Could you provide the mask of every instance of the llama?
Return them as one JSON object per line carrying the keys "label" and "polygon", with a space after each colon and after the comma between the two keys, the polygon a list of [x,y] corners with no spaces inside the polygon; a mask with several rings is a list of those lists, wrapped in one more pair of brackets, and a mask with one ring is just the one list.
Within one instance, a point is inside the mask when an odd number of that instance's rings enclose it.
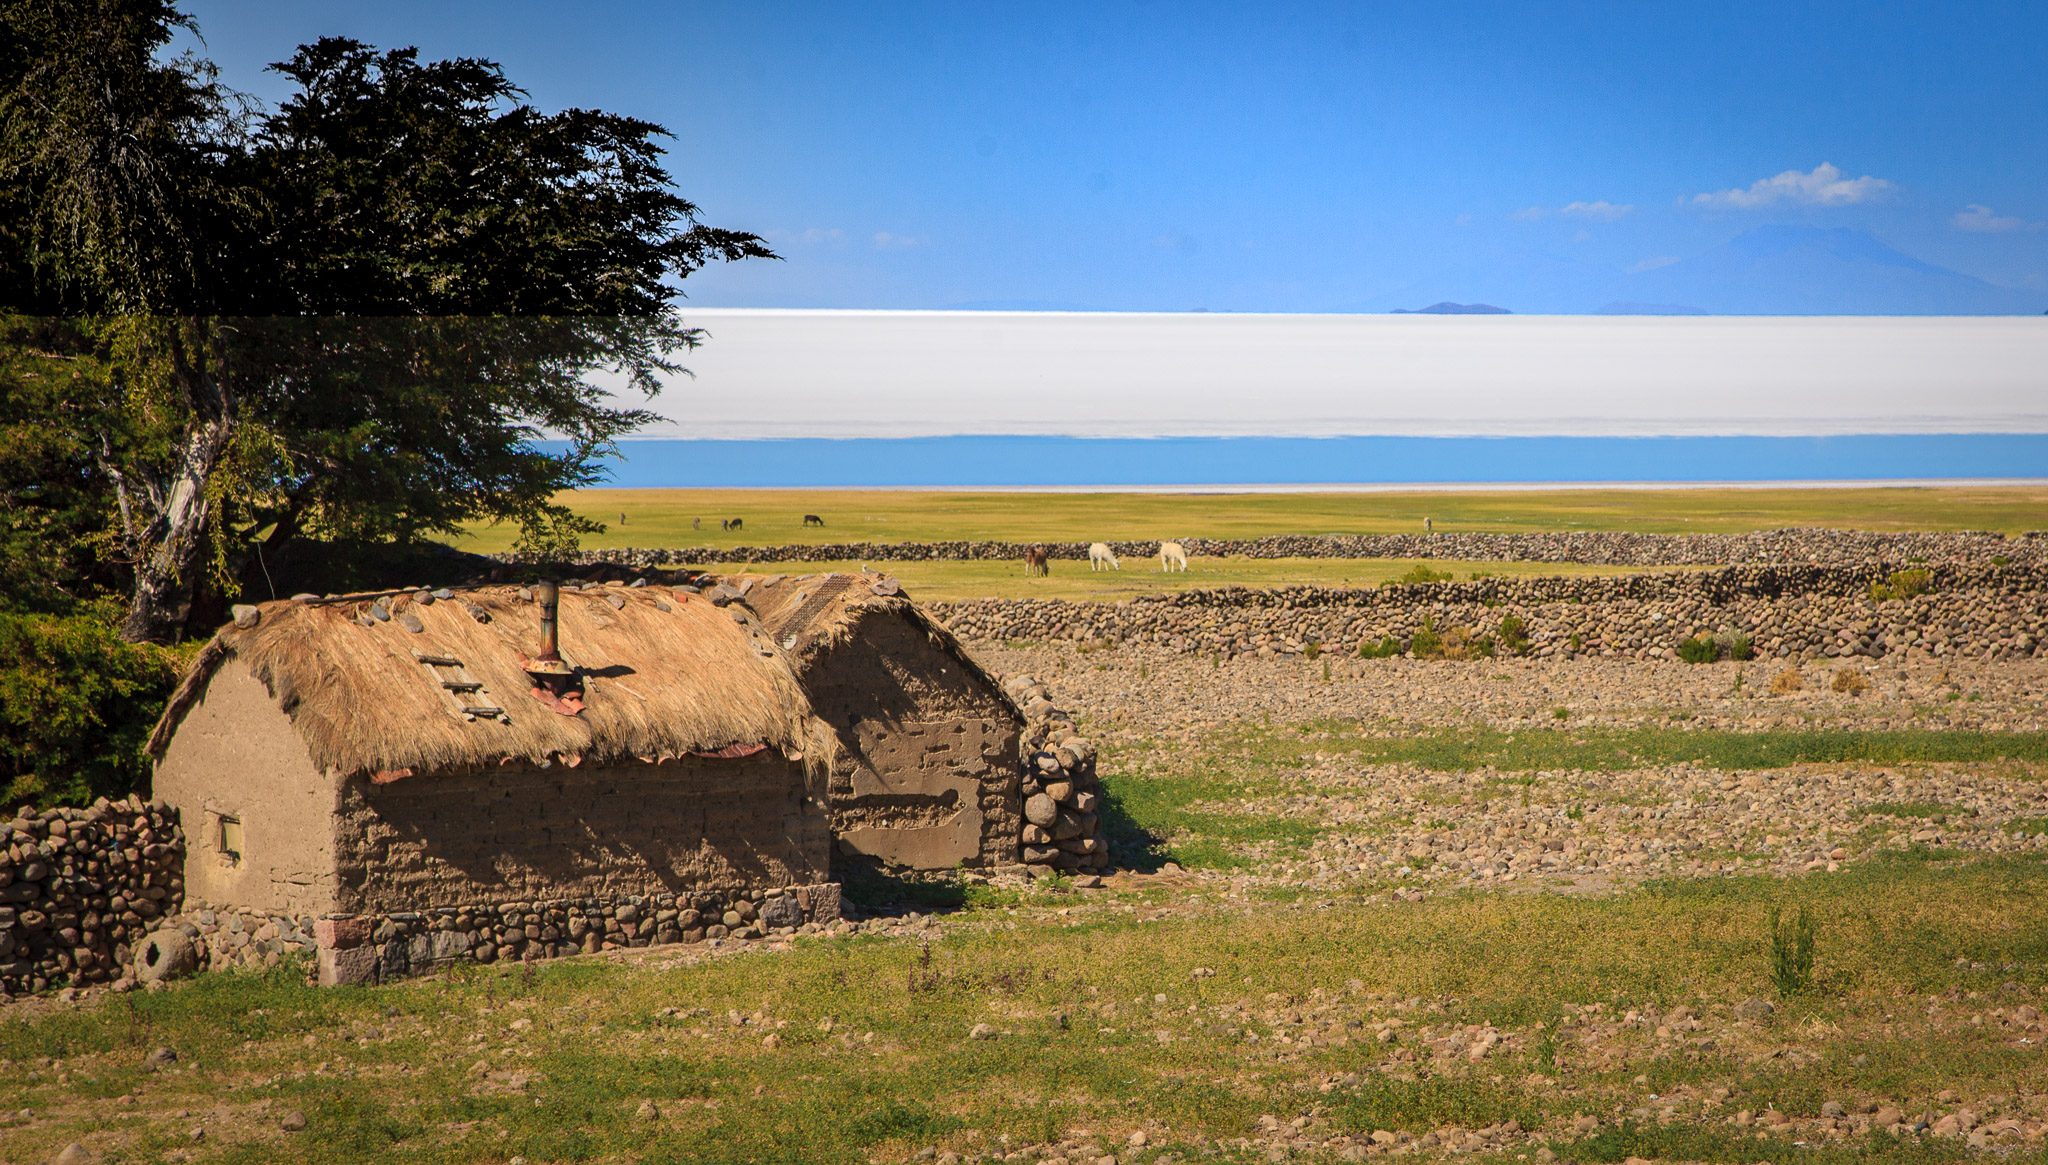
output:
{"label": "llama", "polygon": [[1102,542],[1091,543],[1088,551],[1091,571],[1106,569],[1121,569],[1119,561],[1108,545]]}
{"label": "llama", "polygon": [[1049,576],[1049,553],[1043,545],[1033,545],[1024,550],[1024,564],[1027,576],[1036,575]]}
{"label": "llama", "polygon": [[813,514],[804,514],[802,522],[803,527],[818,527],[822,528],[825,524],[821,516]]}
{"label": "llama", "polygon": [[721,529],[727,531],[736,531],[742,529],[743,525],[743,519],[736,517],[734,518],[721,520]]}
{"label": "llama", "polygon": [[1426,533],[1433,532],[1433,519],[1426,516],[1424,519],[1424,525]]}
{"label": "llama", "polygon": [[1161,572],[1185,572],[1187,568],[1187,561],[1184,548],[1181,543],[1169,541],[1160,543]]}

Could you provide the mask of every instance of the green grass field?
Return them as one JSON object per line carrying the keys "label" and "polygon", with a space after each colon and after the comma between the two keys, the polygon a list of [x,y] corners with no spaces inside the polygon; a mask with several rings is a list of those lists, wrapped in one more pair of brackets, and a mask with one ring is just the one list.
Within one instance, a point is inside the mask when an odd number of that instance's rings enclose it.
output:
{"label": "green grass field", "polygon": [[[1909,1114],[1939,1112],[1942,1089],[1993,1115],[2035,1108],[2041,1056],[1994,1016],[2003,983],[2032,994],[2048,977],[2048,869],[2038,862],[1992,861],[1940,868],[1907,858],[1787,883],[1761,878],[1658,884],[1605,899],[1464,895],[1417,904],[1272,904],[1253,910],[1165,911],[1159,891],[1035,892],[960,914],[924,939],[842,938],[686,967],[581,959],[526,968],[483,968],[385,987],[326,991],[303,986],[293,973],[211,975],[162,995],[116,997],[43,1019],[0,1018],[0,1145],[10,1161],[42,1161],[77,1140],[105,1161],[708,1162],[910,1162],[929,1149],[990,1162],[1024,1146],[1076,1141],[1145,1165],[1163,1158],[1274,1161],[1267,1116],[1290,1138],[1364,1137],[1379,1129],[1417,1137],[1515,1122],[1548,1137],[1566,1162],[1619,1162],[1630,1156],[1716,1162],[1934,1162],[1967,1159],[1961,1142],[1755,1131],[1732,1120],[1738,1109],[1812,1119],[1828,1101],[1893,1103]],[[1785,998],[1773,992],[1767,918],[1775,907],[1807,907],[1816,919],[1814,988]],[[1432,1046],[1452,1025],[1494,1028],[1506,1042],[1482,1062]],[[1624,1011],[1683,1016],[1690,1007],[1704,1027],[1679,1039],[1622,1022]],[[1776,1000],[1777,1013],[1760,1028],[1733,1024],[1731,1006],[1753,996]],[[1523,1161],[1536,1145],[1516,1136],[1477,1161]],[[145,1060],[157,1046],[176,1050],[177,1064],[157,1071]],[[2041,1160],[2038,1148],[2016,1144],[2005,1160]],[[1573,1132],[1578,1115],[1599,1120],[1594,1135]],[[302,1132],[279,1129],[292,1111],[306,1116]]]}
{"label": "green grass field", "polygon": [[[1279,533],[1419,533],[1425,516],[1441,531],[1623,530],[1645,532],[1736,532],[1793,526],[1902,530],[1978,529],[2013,533],[2048,527],[2048,487],[1957,487],[1936,488],[1461,491],[1251,494],[1050,493],[822,490],[584,490],[560,497],[573,511],[606,524],[607,532],[584,539],[589,548],[764,545],[842,541],[888,542],[975,539],[1022,541],[1154,540],[1182,537],[1255,537]],[[478,526],[456,544],[482,553],[509,549],[517,531],[505,526]],[[743,517],[743,532],[722,534],[717,519]],[[827,524],[821,529],[802,526],[804,514],[818,514]]]}

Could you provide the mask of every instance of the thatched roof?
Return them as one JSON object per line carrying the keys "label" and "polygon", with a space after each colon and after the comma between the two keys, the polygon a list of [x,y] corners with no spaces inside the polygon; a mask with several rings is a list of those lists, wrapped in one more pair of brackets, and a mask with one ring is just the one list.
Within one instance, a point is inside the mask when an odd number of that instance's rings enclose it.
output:
{"label": "thatched roof", "polygon": [[724,585],[744,592],[739,599],[756,611],[774,642],[785,650],[800,675],[824,654],[850,642],[863,618],[900,617],[925,633],[935,647],[954,658],[967,674],[980,682],[1021,721],[1025,717],[994,675],[988,672],[953,634],[904,594],[896,580],[875,574],[837,572],[807,576],[751,575],[726,576]]}
{"label": "thatched roof", "polygon": [[[561,654],[582,671],[585,708],[578,716],[562,716],[535,699],[520,654],[536,655],[541,641],[539,606],[512,585],[461,591],[439,601],[417,594],[314,602],[282,601],[260,605],[253,627],[226,626],[195,661],[154,732],[149,751],[160,759],[179,723],[219,666],[238,660],[266,684],[322,769],[373,773],[382,778],[520,762],[656,759],[690,753],[739,755],[766,746],[828,764],[831,734],[816,717],[782,653],[752,620],[687,592],[662,586],[563,588],[560,601]],[[481,684],[477,691],[450,690],[449,680]],[[464,708],[503,709],[504,716],[465,714]]]}

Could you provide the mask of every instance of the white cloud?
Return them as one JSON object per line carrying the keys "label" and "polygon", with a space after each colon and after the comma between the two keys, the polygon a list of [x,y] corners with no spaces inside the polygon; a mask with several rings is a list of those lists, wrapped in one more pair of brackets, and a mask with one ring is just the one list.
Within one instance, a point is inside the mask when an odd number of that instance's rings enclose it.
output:
{"label": "white cloud", "polygon": [[1559,209],[1558,213],[1562,216],[1582,217],[1602,221],[1615,221],[1632,212],[1634,208],[1631,204],[1613,204],[1603,200],[1593,202],[1575,201]]}
{"label": "white cloud", "polygon": [[1535,221],[1551,216],[1584,218],[1607,222],[1615,221],[1634,211],[1633,204],[1615,204],[1602,200],[1588,202],[1581,200],[1553,209],[1540,206],[1532,206],[1511,213],[1508,217],[1520,221]]}
{"label": "white cloud", "polygon": [[1843,206],[1872,201],[1894,190],[1896,185],[1887,180],[1870,176],[1849,179],[1834,165],[1824,162],[1808,172],[1789,170],[1772,177],[1758,180],[1746,189],[1733,189],[1695,195],[1691,200],[1692,205],[1720,209],[1755,209],[1782,203],[1803,206]]}
{"label": "white cloud", "polygon": [[1998,216],[1987,206],[1972,204],[1950,218],[1951,225],[1957,229],[1970,232],[1993,233],[2023,230],[2040,230],[2044,224],[2036,222],[2032,223],[2015,216]]}
{"label": "white cloud", "polygon": [[873,246],[879,250],[903,249],[921,246],[927,242],[926,238],[899,235],[888,232],[877,232],[873,237]]}

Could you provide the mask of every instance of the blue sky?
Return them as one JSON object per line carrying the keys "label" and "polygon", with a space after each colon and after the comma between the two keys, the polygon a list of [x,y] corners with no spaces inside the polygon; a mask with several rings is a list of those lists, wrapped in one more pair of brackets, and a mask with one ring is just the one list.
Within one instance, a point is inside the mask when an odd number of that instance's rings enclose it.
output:
{"label": "blue sky", "polygon": [[940,308],[981,305],[1155,310],[1378,311],[1447,299],[1518,298],[1517,310],[1574,310],[1558,288],[1588,272],[1623,275],[1706,253],[1759,224],[1858,228],[1921,260],[2048,298],[2048,4],[1345,4],[773,4],[311,3],[200,0],[189,5],[228,83],[274,100],[283,89],[261,66],[322,33],[497,60],[544,106],[589,105],[650,118],[678,134],[671,169],[711,222],[766,234],[788,260],[704,271],[687,285],[694,304],[724,307]]}

